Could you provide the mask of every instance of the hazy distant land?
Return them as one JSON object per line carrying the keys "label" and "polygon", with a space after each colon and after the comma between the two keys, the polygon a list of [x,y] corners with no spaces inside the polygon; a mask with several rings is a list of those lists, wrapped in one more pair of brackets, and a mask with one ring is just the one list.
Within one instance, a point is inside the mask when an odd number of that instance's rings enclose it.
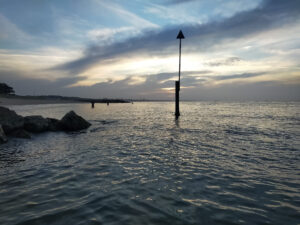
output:
{"label": "hazy distant land", "polygon": [[10,95],[0,95],[0,105],[26,105],[47,104],[56,104],[77,103],[89,102],[102,103],[126,103],[130,102],[128,100],[118,99],[96,99],[88,98],[72,97],[58,96],[54,95],[44,96],[30,96]]}

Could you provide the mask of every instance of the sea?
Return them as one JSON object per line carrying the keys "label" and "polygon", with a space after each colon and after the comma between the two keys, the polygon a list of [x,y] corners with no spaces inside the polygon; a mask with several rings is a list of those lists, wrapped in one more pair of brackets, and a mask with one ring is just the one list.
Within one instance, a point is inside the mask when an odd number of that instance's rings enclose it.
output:
{"label": "sea", "polygon": [[134,225],[161,224],[183,225],[196,224],[251,224],[293,225],[300,224],[300,102],[204,102],[180,102],[181,117],[174,119],[174,102],[134,102],[134,104],[96,104],[94,109],[88,103],[74,104],[12,106],[8,107],[23,116],[32,115],[40,115],[59,119],[72,109],[93,124],[86,130],[75,132],[48,132],[33,135],[31,139],[12,139],[7,143],[0,146],[0,225],[63,225],[130,224]]}

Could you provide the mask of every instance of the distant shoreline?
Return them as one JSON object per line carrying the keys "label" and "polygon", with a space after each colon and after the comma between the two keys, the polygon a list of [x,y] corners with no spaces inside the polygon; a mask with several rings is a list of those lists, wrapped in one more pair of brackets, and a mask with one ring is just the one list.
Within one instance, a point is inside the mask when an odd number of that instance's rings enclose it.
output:
{"label": "distant shoreline", "polygon": [[10,98],[0,97],[0,105],[5,105],[3,106],[12,105],[31,105],[48,104],[58,104],[75,103],[79,103],[79,101],[71,101],[55,99],[52,100],[48,99],[40,100],[42,99],[33,99],[15,98]]}
{"label": "distant shoreline", "polygon": [[93,99],[85,98],[73,97],[53,96],[28,96],[8,95],[0,95],[0,106],[15,105],[29,105],[50,104],[60,104],[81,103],[89,103],[93,102],[100,103],[107,103],[105,102],[114,103],[127,103],[129,102],[125,100],[115,99]]}

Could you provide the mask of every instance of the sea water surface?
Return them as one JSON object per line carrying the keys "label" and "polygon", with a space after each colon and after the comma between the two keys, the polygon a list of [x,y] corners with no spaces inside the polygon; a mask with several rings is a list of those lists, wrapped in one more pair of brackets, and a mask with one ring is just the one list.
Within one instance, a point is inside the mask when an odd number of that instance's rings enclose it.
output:
{"label": "sea water surface", "polygon": [[84,131],[66,133],[62,132],[33,135],[32,140],[13,139],[0,147],[0,225],[34,225],[55,224],[59,225],[100,224],[263,224],[300,224],[300,102],[181,102],[181,116],[178,121],[174,121],[174,104],[170,102],[145,102],[130,104],[96,104],[94,110],[87,104],[13,106],[9,107],[22,115],[41,115],[60,119],[68,111],[73,110],[91,122],[92,126]]}

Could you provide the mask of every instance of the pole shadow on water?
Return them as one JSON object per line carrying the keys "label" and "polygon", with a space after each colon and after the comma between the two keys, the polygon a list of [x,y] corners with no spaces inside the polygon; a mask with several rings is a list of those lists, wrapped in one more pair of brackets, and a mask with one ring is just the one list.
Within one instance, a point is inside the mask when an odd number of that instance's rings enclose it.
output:
{"label": "pole shadow on water", "polygon": [[180,128],[180,122],[179,118],[175,117],[174,122],[175,122],[175,126],[178,128]]}

